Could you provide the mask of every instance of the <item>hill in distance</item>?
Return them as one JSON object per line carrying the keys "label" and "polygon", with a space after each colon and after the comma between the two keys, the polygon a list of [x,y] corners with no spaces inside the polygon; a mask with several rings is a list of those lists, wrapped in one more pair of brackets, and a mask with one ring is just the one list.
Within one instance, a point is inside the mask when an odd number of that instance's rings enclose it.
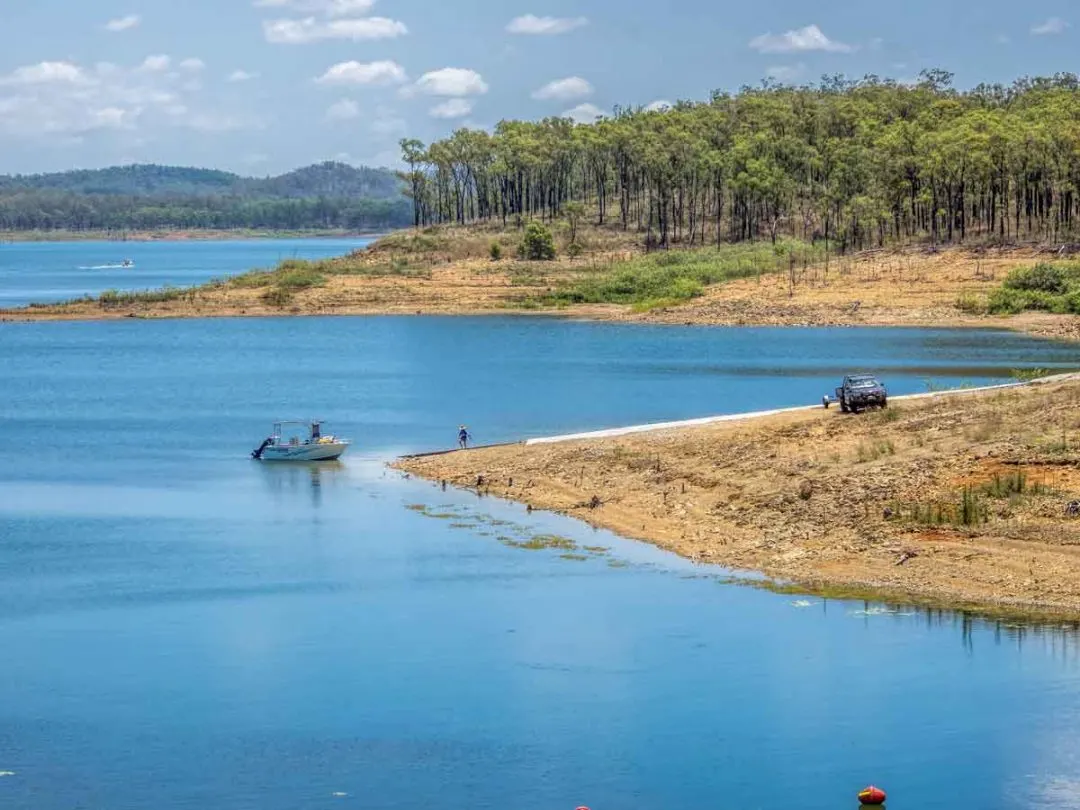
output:
{"label": "hill in distance", "polygon": [[0,195],[24,191],[46,191],[95,196],[184,197],[215,197],[234,196],[252,198],[295,199],[334,198],[399,199],[403,189],[401,180],[391,170],[352,166],[337,162],[326,162],[298,169],[276,177],[253,178],[211,169],[140,164],[93,170],[77,170],[48,174],[0,176]]}

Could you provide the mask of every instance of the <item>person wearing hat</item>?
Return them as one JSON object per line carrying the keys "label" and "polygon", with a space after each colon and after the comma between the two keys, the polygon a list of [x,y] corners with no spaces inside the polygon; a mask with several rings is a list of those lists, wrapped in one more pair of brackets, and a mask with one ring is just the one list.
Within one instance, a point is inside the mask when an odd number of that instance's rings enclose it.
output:
{"label": "person wearing hat", "polygon": [[459,447],[462,449],[467,449],[468,442],[471,438],[467,428],[465,425],[460,425],[458,436]]}

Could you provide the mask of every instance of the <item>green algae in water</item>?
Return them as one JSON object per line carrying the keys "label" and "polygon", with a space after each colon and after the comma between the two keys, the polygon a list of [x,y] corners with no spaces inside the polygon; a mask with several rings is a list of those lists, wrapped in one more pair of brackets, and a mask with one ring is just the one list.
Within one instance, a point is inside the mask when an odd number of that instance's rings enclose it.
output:
{"label": "green algae in water", "polygon": [[498,539],[505,544],[512,547],[530,550],[537,550],[550,549],[572,551],[577,550],[578,546],[570,539],[556,535],[546,534],[539,534],[526,539],[516,539],[503,536]]}
{"label": "green algae in water", "polygon": [[610,548],[601,546],[584,546],[583,550],[592,554],[602,555],[610,552]]}
{"label": "green algae in water", "polygon": [[566,553],[559,556],[561,559],[573,561],[586,561],[591,558],[586,555],[571,553]]}
{"label": "green algae in water", "polygon": [[405,508],[429,518],[449,520],[450,519],[461,519],[463,516],[460,510],[451,505],[445,505],[437,508],[445,511],[434,511],[434,508],[423,504],[408,504]]}

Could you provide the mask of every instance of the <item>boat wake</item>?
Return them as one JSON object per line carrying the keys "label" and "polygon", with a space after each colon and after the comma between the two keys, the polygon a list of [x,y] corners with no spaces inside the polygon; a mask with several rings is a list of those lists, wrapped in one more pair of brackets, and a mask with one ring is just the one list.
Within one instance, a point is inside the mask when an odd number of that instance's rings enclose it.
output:
{"label": "boat wake", "polygon": [[132,269],[135,264],[127,264],[117,263],[115,264],[108,264],[89,266],[80,266],[76,269],[83,270],[95,270],[118,269]]}

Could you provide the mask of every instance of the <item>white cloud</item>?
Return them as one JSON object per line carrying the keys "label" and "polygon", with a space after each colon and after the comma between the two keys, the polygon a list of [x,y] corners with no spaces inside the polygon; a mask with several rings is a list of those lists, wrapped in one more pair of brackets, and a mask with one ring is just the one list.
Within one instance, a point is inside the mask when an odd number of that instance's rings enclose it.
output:
{"label": "white cloud", "polygon": [[265,8],[286,8],[305,13],[319,13],[335,17],[343,17],[368,14],[375,4],[375,0],[255,0],[253,6]]}
{"label": "white cloud", "polygon": [[332,85],[383,85],[400,83],[406,80],[405,70],[398,64],[392,61],[384,60],[367,63],[362,63],[355,61],[343,62],[332,66],[320,77],[316,79],[317,83]]}
{"label": "white cloud", "polygon": [[672,108],[674,106],[671,101],[661,99],[652,102],[645,106],[645,111],[650,112],[657,112]]}
{"label": "white cloud", "polygon": [[253,80],[259,77],[259,74],[254,72],[250,72],[240,69],[234,71],[227,77],[227,81],[234,83],[244,82]]}
{"label": "white cloud", "polygon": [[171,64],[171,58],[166,55],[153,55],[147,57],[141,65],[141,69],[148,72],[161,72],[167,70]]}
{"label": "white cloud", "polygon": [[472,101],[462,98],[451,98],[433,107],[429,112],[432,117],[444,119],[454,119],[466,117],[472,112],[474,105]]}
{"label": "white cloud", "polygon": [[567,18],[541,17],[531,14],[527,14],[516,18],[507,25],[506,29],[509,33],[529,35],[553,35],[565,33],[589,24],[586,17]]}
{"label": "white cloud", "polygon": [[778,82],[785,83],[793,82],[804,74],[806,67],[804,63],[800,63],[795,65],[782,65],[772,66],[766,69],[766,76]]}
{"label": "white cloud", "polygon": [[539,100],[551,100],[568,101],[588,97],[594,92],[592,85],[586,80],[576,76],[557,80],[550,82],[532,93],[533,98]]}
{"label": "white cloud", "polygon": [[831,40],[823,33],[817,25],[812,24],[801,29],[788,31],[780,35],[775,35],[768,33],[756,37],[750,41],[749,47],[762,53],[781,53],[819,51],[839,53],[848,53],[854,50],[852,46],[839,42]]}
{"label": "white cloud", "polygon": [[1043,22],[1035,25],[1030,30],[1033,35],[1055,35],[1063,33],[1071,25],[1066,21],[1057,17],[1052,17]]}
{"label": "white cloud", "polygon": [[584,103],[563,112],[562,117],[571,119],[577,123],[593,123],[599,118],[604,117],[604,112],[592,103]]}
{"label": "white cloud", "polygon": [[200,59],[196,58],[187,58],[179,63],[178,67],[182,70],[194,72],[201,71],[206,67],[205,63]]}
{"label": "white cloud", "polygon": [[73,85],[90,83],[91,79],[81,67],[69,62],[53,62],[45,61],[35,65],[20,67],[7,76],[0,78],[0,84],[11,85],[65,84]]}
{"label": "white cloud", "polygon": [[360,107],[356,102],[348,99],[342,99],[329,107],[326,112],[326,119],[332,121],[342,121],[355,119],[360,116]]}
{"label": "white cloud", "polygon": [[264,34],[267,41],[274,44],[304,44],[326,40],[347,40],[356,41],[395,38],[409,33],[407,27],[399,21],[380,17],[349,19],[319,20],[315,16],[302,19],[290,19],[268,20],[263,23]]}
{"label": "white cloud", "polygon": [[461,97],[484,94],[490,89],[479,73],[470,69],[454,68],[447,67],[439,70],[429,72],[422,75],[415,85],[415,90],[428,95],[448,97]]}
{"label": "white cloud", "polygon": [[136,14],[132,14],[126,16],[110,20],[104,26],[107,31],[114,32],[124,32],[138,27],[141,21],[141,17]]}
{"label": "white cloud", "polygon": [[121,67],[107,62],[87,67],[68,62],[47,62],[18,68],[0,78],[0,141],[10,138],[37,142],[68,143],[102,132],[127,132],[122,143],[130,146],[143,132],[159,128],[185,127],[214,132],[256,125],[254,121],[235,110],[223,115],[202,108],[198,101],[198,83],[176,80],[181,74],[168,72],[169,57],[152,57],[150,61],[134,67]]}

